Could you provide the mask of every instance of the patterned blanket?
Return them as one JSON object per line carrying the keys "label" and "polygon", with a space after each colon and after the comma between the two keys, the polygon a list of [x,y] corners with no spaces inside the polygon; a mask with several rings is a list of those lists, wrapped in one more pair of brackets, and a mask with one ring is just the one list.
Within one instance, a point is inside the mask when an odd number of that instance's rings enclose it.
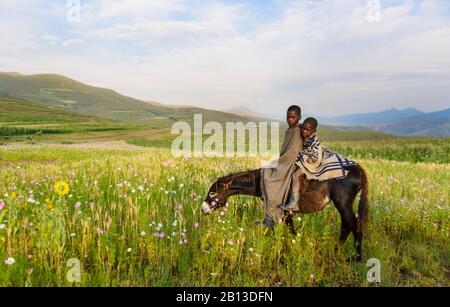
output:
{"label": "patterned blanket", "polygon": [[356,162],[341,156],[337,153],[333,152],[321,145],[316,135],[306,139],[304,143],[304,148],[302,153],[300,153],[296,161],[296,165],[302,170],[308,180],[316,180],[323,181],[331,179],[341,179],[347,176],[348,171],[345,170],[344,167],[358,164]]}

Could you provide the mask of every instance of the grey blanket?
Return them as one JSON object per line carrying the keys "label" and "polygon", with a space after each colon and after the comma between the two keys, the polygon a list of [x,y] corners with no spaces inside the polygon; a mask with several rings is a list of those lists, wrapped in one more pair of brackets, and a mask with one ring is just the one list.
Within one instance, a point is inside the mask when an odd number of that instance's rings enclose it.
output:
{"label": "grey blanket", "polygon": [[277,166],[272,168],[263,168],[261,176],[261,187],[262,195],[265,205],[266,215],[272,217],[276,222],[280,222],[284,215],[284,213],[282,209],[277,208],[278,205],[286,202],[288,197],[291,184],[292,173],[295,171],[295,162],[299,153],[303,150],[303,141],[301,135],[301,130],[299,126],[288,128],[285,134],[284,141],[280,153]]}

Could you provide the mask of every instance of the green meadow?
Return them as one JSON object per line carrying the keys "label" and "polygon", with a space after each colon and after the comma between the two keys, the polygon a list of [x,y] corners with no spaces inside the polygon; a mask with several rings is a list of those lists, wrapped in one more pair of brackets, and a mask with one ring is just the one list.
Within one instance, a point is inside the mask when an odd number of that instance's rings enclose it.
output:
{"label": "green meadow", "polygon": [[[0,215],[0,286],[296,286],[449,286],[450,249],[449,240],[449,198],[450,166],[448,162],[449,140],[416,140],[418,151],[407,150],[414,143],[406,141],[356,141],[326,141],[328,146],[358,160],[367,171],[370,182],[370,221],[363,243],[363,262],[348,262],[347,258],[354,252],[352,236],[338,252],[334,250],[340,231],[340,216],[332,204],[320,213],[295,216],[296,237],[291,234],[286,226],[278,225],[272,234],[256,226],[254,222],[264,217],[263,204],[259,199],[245,196],[230,197],[228,208],[209,216],[202,216],[201,203],[210,185],[220,176],[244,170],[259,168],[260,158],[173,158],[164,139],[149,137],[136,147],[119,149],[87,149],[38,143],[15,147],[7,146],[1,148]],[[381,266],[381,283],[367,282],[367,261],[371,258],[379,258]],[[68,278],[74,258],[80,265],[81,277],[79,283]]]}

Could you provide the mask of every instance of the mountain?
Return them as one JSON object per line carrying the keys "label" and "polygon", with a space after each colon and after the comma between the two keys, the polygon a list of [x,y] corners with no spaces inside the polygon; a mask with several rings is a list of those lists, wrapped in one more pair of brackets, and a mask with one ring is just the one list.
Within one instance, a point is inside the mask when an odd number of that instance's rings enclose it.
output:
{"label": "mountain", "polygon": [[18,98],[52,107],[56,107],[88,115],[94,115],[103,118],[151,125],[156,128],[170,128],[174,122],[179,121],[192,122],[194,114],[203,113],[203,121],[217,121],[222,123],[228,121],[246,121],[246,117],[219,111],[208,110],[196,107],[169,107],[156,102],[147,102],[122,95],[112,90],[87,85],[61,75],[52,74],[23,75],[16,73],[0,73],[0,92],[9,96]]}
{"label": "mountain", "polygon": [[424,113],[414,108],[410,108],[402,110],[392,108],[381,112],[371,113],[362,113],[352,114],[322,119],[325,123],[337,125],[362,125],[366,126],[371,125],[383,125],[400,121],[407,118],[418,115],[424,114]]}
{"label": "mountain", "polygon": [[244,106],[238,106],[240,107],[235,107],[223,110],[224,112],[231,113],[236,115],[241,116],[255,120],[270,120],[272,121],[277,119],[271,118],[267,115],[262,114],[254,111]]}
{"label": "mountain", "polygon": [[418,115],[407,118],[399,122],[379,127],[377,130],[383,132],[401,135],[411,135],[434,136],[450,136],[450,108],[444,110],[428,113]]}
{"label": "mountain", "polygon": [[402,110],[392,108],[381,112],[369,113],[351,114],[342,116],[327,118],[319,118],[319,122],[334,125],[358,126],[359,129],[362,126],[373,130],[391,134],[407,136],[450,136],[450,115],[449,109],[428,113],[420,111],[414,108],[410,108]]}

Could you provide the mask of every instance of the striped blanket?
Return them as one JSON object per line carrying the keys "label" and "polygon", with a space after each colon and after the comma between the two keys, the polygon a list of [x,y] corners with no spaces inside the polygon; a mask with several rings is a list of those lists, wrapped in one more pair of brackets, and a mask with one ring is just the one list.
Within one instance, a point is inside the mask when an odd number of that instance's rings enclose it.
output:
{"label": "striped blanket", "polygon": [[317,137],[315,135],[305,139],[303,151],[300,153],[296,161],[296,164],[306,176],[307,180],[316,180],[323,181],[331,179],[342,179],[347,175],[348,171],[345,170],[344,167],[358,164],[356,162],[341,156],[337,153],[333,152],[321,145]]}

